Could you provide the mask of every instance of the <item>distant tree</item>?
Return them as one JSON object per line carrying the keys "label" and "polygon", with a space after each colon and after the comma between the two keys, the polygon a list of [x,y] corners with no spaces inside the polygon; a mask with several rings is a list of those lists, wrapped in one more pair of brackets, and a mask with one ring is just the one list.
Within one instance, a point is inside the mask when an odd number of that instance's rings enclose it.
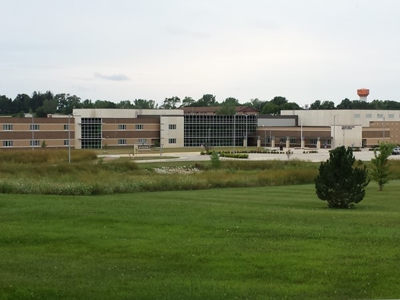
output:
{"label": "distant tree", "polygon": [[89,106],[85,106],[81,103],[81,99],[77,96],[75,95],[71,95],[63,93],[54,96],[54,98],[57,102],[57,112],[61,114],[65,114],[67,115],[71,114],[74,108],[82,108],[80,107],[86,108],[90,108],[94,107],[90,100],[86,101],[90,101],[91,105]]}
{"label": "distant tree", "polygon": [[239,106],[240,104],[238,99],[231,97],[227,98],[220,104],[222,105],[226,105]]}
{"label": "distant tree", "polygon": [[195,107],[213,106],[217,106],[219,104],[216,100],[216,98],[214,95],[210,94],[205,94],[201,98],[190,105],[188,106]]}
{"label": "distant tree", "polygon": [[235,98],[231,97],[224,100],[220,105],[220,107],[216,112],[217,115],[234,115],[236,112],[236,107],[240,105],[239,100],[238,100]]}
{"label": "distant tree", "polygon": [[52,114],[56,113],[57,109],[57,104],[58,104],[56,99],[46,99],[45,101],[44,99],[42,106],[36,109],[35,115],[38,117],[47,117],[48,114]]}
{"label": "distant tree", "polygon": [[20,112],[27,113],[28,113],[31,108],[31,98],[29,95],[25,94],[18,94],[14,100],[13,101],[13,107],[15,108],[12,110],[16,113]]}
{"label": "distant tree", "polygon": [[367,101],[354,100],[351,105],[352,109],[370,109],[371,107],[370,103],[366,102]]}
{"label": "distant tree", "polygon": [[104,100],[96,100],[94,104],[94,108],[116,108],[116,103],[110,101]]}
{"label": "distant tree", "polygon": [[278,106],[282,106],[287,103],[288,103],[288,100],[284,97],[281,96],[277,96],[273,98],[270,102]]}
{"label": "distant tree", "polygon": [[265,103],[265,102],[260,100],[257,98],[253,99],[251,99],[250,102],[247,102],[242,105],[249,107],[250,107],[260,112],[261,112],[262,108]]}
{"label": "distant tree", "polygon": [[88,99],[86,99],[83,101],[82,102],[80,106],[82,108],[94,108],[94,102],[93,104],[92,100]]}
{"label": "distant tree", "polygon": [[298,110],[302,108],[296,103],[294,102],[289,102],[287,103],[286,103],[281,106],[280,105],[280,110]]}
{"label": "distant tree", "polygon": [[266,102],[262,108],[261,113],[264,114],[279,114],[280,112],[280,106],[273,103],[269,101],[267,102]]}
{"label": "distant tree", "polygon": [[327,201],[330,208],[349,208],[355,203],[362,201],[365,195],[365,189],[369,182],[366,167],[355,166],[355,159],[351,148],[346,148],[343,146],[330,151],[330,158],[326,162],[322,162],[319,168],[319,174],[315,181],[316,192],[318,197],[323,201]]}
{"label": "distant tree", "polygon": [[321,109],[335,109],[335,105],[333,101],[323,101],[323,103],[321,105]]}
{"label": "distant tree", "polygon": [[45,100],[53,100],[54,98],[53,94],[49,91],[45,92],[46,93],[37,92],[35,91],[32,96],[31,99],[31,103],[30,107],[34,113],[37,109],[42,106]]}
{"label": "distant tree", "polygon": [[335,105],[334,102],[330,101],[325,101],[321,102],[320,100],[316,100],[315,102],[311,104],[310,108],[311,110],[328,109],[335,109]]}
{"label": "distant tree", "polygon": [[391,154],[395,146],[391,144],[387,143],[380,143],[378,152],[376,148],[374,151],[374,159],[371,160],[371,167],[372,165],[371,175],[372,179],[378,183],[379,187],[379,191],[383,191],[383,187],[389,180],[389,171],[388,158]]}
{"label": "distant tree", "polygon": [[347,98],[346,98],[341,101],[341,103],[336,107],[339,109],[352,109],[352,101]]}
{"label": "distant tree", "polygon": [[174,97],[169,98],[165,98],[165,99],[161,107],[161,108],[166,109],[176,109],[178,105],[181,101],[179,97],[174,96]]}
{"label": "distant tree", "polygon": [[272,99],[272,100],[265,102],[261,110],[262,115],[263,114],[280,114],[281,109],[282,110],[298,110],[302,108],[296,103],[294,102],[288,102],[288,101],[285,97],[277,96]]}
{"label": "distant tree", "polygon": [[130,100],[123,100],[116,104],[117,108],[124,109],[133,109],[134,107],[134,106],[131,102]]}
{"label": "distant tree", "polygon": [[0,98],[0,114],[4,115],[9,114],[11,114],[13,110],[12,106],[13,104],[11,99],[3,95],[1,95]]}
{"label": "distant tree", "polygon": [[136,99],[134,101],[134,108],[139,109],[152,109],[156,108],[156,105],[154,100]]}
{"label": "distant tree", "polygon": [[195,103],[195,100],[193,98],[189,97],[185,97],[182,101],[182,103],[181,107],[185,107],[190,106]]}
{"label": "distant tree", "polygon": [[236,106],[231,104],[224,104],[219,107],[219,108],[216,112],[217,115],[235,115],[236,111]]}
{"label": "distant tree", "polygon": [[314,101],[310,106],[310,109],[313,110],[317,110],[321,109],[321,101],[319,100]]}

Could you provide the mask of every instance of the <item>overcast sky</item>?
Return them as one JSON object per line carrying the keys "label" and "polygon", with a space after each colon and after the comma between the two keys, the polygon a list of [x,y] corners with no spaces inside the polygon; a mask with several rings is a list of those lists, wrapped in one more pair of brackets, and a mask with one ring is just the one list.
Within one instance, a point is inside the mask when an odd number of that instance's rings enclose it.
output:
{"label": "overcast sky", "polygon": [[245,102],[253,98],[268,100],[279,94],[303,105],[318,99],[339,102],[346,97],[357,100],[356,88],[371,88],[370,99],[391,99],[399,101],[400,65],[400,0],[174,0],[0,0],[0,93],[12,97],[19,93],[31,94],[34,90],[71,93],[86,98],[116,101],[139,98],[154,99],[160,103],[164,98],[172,96],[200,98],[205,93],[214,93],[219,101],[231,96]]}

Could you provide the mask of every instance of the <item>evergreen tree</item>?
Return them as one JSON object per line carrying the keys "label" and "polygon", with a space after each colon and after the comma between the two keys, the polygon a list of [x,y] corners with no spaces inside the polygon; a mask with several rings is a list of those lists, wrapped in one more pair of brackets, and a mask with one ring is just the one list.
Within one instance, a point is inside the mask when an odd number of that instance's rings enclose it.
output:
{"label": "evergreen tree", "polygon": [[316,192],[318,197],[323,201],[327,201],[330,208],[349,208],[355,203],[362,201],[365,195],[365,189],[369,182],[366,167],[361,167],[354,166],[355,162],[355,159],[351,148],[346,148],[343,146],[330,151],[330,158],[326,162],[322,162],[319,169],[319,174],[315,181]]}

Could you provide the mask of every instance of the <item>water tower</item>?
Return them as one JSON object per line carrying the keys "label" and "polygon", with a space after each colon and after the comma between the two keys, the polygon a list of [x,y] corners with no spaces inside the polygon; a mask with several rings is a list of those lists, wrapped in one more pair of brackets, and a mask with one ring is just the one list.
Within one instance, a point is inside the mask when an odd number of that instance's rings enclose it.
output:
{"label": "water tower", "polygon": [[359,89],[358,88],[357,93],[360,98],[360,101],[367,101],[367,98],[369,94],[369,89],[362,88],[364,89]]}

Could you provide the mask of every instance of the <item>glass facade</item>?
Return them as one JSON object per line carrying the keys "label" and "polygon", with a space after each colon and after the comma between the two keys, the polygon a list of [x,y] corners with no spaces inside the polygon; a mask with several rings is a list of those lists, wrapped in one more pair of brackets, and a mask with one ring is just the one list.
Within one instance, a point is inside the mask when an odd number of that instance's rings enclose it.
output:
{"label": "glass facade", "polygon": [[243,146],[243,140],[255,136],[257,125],[257,117],[254,115],[202,115],[188,114],[184,116],[184,146],[187,147],[210,146]]}
{"label": "glass facade", "polygon": [[100,118],[82,118],[81,121],[81,145],[82,149],[100,149],[102,146],[102,119]]}

